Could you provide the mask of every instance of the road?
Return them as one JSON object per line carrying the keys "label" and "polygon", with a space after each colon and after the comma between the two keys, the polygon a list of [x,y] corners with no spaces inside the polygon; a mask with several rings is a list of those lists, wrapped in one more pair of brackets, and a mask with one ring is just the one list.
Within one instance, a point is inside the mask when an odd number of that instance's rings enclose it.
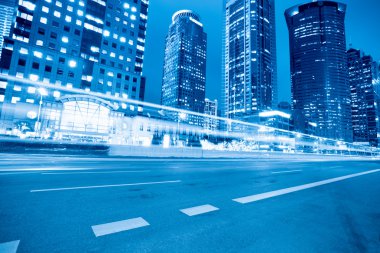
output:
{"label": "road", "polygon": [[0,253],[28,252],[225,252],[380,252],[380,163],[376,161],[326,161],[223,159],[196,160],[186,159],[139,159],[41,156],[1,154],[0,167]]}

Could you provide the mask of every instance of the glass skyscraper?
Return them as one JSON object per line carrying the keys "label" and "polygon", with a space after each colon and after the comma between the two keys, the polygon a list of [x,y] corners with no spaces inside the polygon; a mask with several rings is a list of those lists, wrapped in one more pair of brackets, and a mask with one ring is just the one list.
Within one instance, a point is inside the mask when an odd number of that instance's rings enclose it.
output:
{"label": "glass skyscraper", "polygon": [[[172,20],[166,40],[165,57],[163,70],[162,93],[161,101],[162,105],[189,110],[195,112],[204,113],[205,103],[206,66],[207,36],[203,29],[203,25],[200,21],[200,17],[195,13],[189,10],[181,10],[173,14]],[[188,115],[186,120],[191,124],[202,125],[204,120],[199,117]]]}
{"label": "glass skyscraper", "polygon": [[365,55],[364,56],[360,50],[352,49],[347,50],[348,60],[348,65],[350,82],[351,92],[352,118],[354,142],[366,143],[376,147],[378,142],[377,137],[378,126],[376,94],[374,88],[374,82],[376,73],[373,72],[373,68],[374,62],[371,56]]}
{"label": "glass skyscraper", "polygon": [[[118,0],[39,0],[35,1],[19,0],[16,8],[14,22],[9,36],[5,38],[0,65],[0,70],[2,74],[45,83],[69,90],[75,88],[88,92],[105,94],[110,96],[144,100],[145,79],[142,75],[148,8],[149,0],[126,0],[122,2]],[[24,117],[22,108],[28,106],[33,109],[40,102],[40,96],[34,87],[27,85],[4,80],[0,80],[0,101],[1,117],[4,122],[11,123]],[[44,107],[50,101],[52,106],[62,94],[58,91],[51,91],[44,98]]]}
{"label": "glass skyscraper", "polygon": [[224,109],[224,117],[250,121],[254,121],[258,120],[258,112],[272,109],[277,106],[277,76],[276,53],[275,14],[275,7],[274,0],[227,0],[225,7],[225,22],[224,53],[224,78],[224,88],[222,96],[222,101]]}
{"label": "glass skyscraper", "polygon": [[289,32],[290,58],[292,89],[292,104],[294,113],[298,115],[295,125],[295,129],[302,130],[311,122],[316,125],[316,135],[324,137],[348,141],[352,141],[352,130],[351,113],[350,92],[347,65],[345,23],[346,4],[330,1],[317,1],[305,4],[286,9],[285,14]]}
{"label": "glass skyscraper", "polygon": [[1,49],[3,46],[4,37],[8,36],[9,35],[12,23],[13,15],[15,11],[15,1],[9,0],[2,0],[0,4],[0,54],[0,60],[1,58]]}

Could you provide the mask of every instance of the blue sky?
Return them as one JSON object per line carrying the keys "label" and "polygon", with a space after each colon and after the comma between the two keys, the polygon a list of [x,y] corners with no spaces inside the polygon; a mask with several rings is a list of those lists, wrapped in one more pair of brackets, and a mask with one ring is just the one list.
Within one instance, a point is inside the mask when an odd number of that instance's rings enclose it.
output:
{"label": "blue sky", "polygon": [[[178,10],[183,9],[189,9],[195,11],[201,16],[201,20],[208,37],[207,68],[206,87],[206,97],[213,99],[219,99],[221,91],[221,56],[222,40],[223,0],[150,0],[149,15],[144,68],[144,74],[147,78],[146,96],[145,100],[151,102],[160,103],[162,72],[165,43],[165,39],[171,20],[172,14]],[[373,56],[375,60],[380,60],[380,0],[341,0],[348,5],[347,11],[346,22],[347,45],[352,43],[353,47],[364,50],[362,51]],[[278,74],[279,96],[279,101],[290,101],[290,78],[288,33],[284,16],[283,14],[286,9],[294,5],[307,2],[304,0],[276,0],[276,7],[277,56],[278,66]]]}

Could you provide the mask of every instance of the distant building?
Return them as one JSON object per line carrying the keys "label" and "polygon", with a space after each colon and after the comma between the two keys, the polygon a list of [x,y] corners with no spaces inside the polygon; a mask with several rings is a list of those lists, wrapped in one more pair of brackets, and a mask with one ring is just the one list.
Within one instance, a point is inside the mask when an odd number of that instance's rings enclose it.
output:
{"label": "distant building", "polygon": [[306,126],[308,121],[316,124],[316,135],[323,137],[347,141],[352,141],[351,105],[347,64],[345,28],[345,19],[346,5],[332,1],[314,1],[309,3],[292,7],[286,10],[285,14],[289,32],[292,90],[292,105],[295,116],[301,116],[295,123],[295,128],[302,129]]}
{"label": "distant building", "polygon": [[225,26],[223,70],[224,72],[224,90],[222,96],[222,100],[224,111],[224,117],[248,121],[256,121],[259,112],[274,109],[277,105],[277,74],[276,51],[275,14],[275,7],[274,0],[249,1],[245,0],[227,0],[225,7]]}
{"label": "distant building", "polygon": [[[52,1],[48,0],[42,1],[19,1],[17,5],[17,13],[9,36],[5,38],[0,65],[0,73],[30,81],[37,81],[56,86],[57,90],[50,90],[42,93],[32,84],[9,82],[0,79],[0,106],[2,127],[11,128],[19,121],[25,119],[38,123],[38,118],[56,118],[49,113],[56,110],[56,101],[61,97],[70,93],[70,89],[75,88],[79,89],[86,93],[92,92],[104,94],[115,97],[120,97],[140,100],[144,99],[145,79],[142,74],[149,0],[129,1],[110,0],[106,1],[100,0]],[[136,111],[135,107],[121,104],[120,108],[131,111]],[[40,115],[40,111],[48,114]],[[43,110],[38,106],[42,103]]]}
{"label": "distant building", "polygon": [[[200,113],[204,113],[205,102],[206,65],[207,36],[203,29],[203,25],[200,21],[200,17],[195,13],[189,10],[181,10],[173,14],[172,20],[166,40],[165,55],[163,71],[162,91],[162,95],[161,99],[162,105],[188,110]],[[203,118],[189,114],[186,121],[192,124],[199,125],[203,125]]]}
{"label": "distant building", "polygon": [[353,141],[359,143],[364,143],[369,144],[372,146],[377,146],[378,142],[377,133],[378,129],[377,108],[376,95],[373,82],[375,73],[373,73],[373,60],[371,56],[363,55],[360,50],[352,49],[347,50],[348,60],[348,65],[350,82],[351,94],[352,119],[353,131]]}
{"label": "distant building", "polygon": [[4,38],[5,37],[9,36],[15,11],[15,1],[9,0],[3,0],[0,4],[0,55],[0,60],[1,58],[2,50],[3,46]]}
{"label": "distant building", "polygon": [[[204,114],[214,116],[218,116],[218,101],[216,100],[211,100],[207,98],[205,100],[205,107]],[[214,131],[218,129],[218,120],[213,118],[205,117],[204,120],[204,128],[208,130]]]}
{"label": "distant building", "polygon": [[277,106],[280,111],[289,112],[291,112],[291,104],[289,102],[283,101],[279,103],[278,106]]}
{"label": "distant building", "polygon": [[291,131],[293,130],[293,126],[291,118],[291,114],[281,111],[274,110],[272,111],[267,111],[261,112],[259,113],[260,123],[262,125],[269,126],[275,128]]}

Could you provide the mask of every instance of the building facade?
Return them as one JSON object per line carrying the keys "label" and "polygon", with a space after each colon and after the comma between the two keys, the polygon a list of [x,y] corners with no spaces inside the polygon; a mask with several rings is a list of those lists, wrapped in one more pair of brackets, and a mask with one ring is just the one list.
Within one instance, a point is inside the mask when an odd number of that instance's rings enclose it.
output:
{"label": "building facade", "polygon": [[351,103],[347,65],[345,25],[346,4],[329,1],[315,1],[310,3],[295,6],[286,10],[285,15],[289,31],[290,58],[292,89],[292,106],[295,114],[299,115],[295,124],[295,129],[304,129],[308,122],[316,123],[316,135],[324,137],[352,142]]}
{"label": "building facade", "polygon": [[[211,100],[207,98],[205,100],[205,105],[204,114],[216,117],[218,116],[218,102],[215,98],[215,100]],[[204,121],[204,128],[208,130],[214,131],[218,129],[219,124],[219,120],[205,116]]]}
{"label": "building facade", "polygon": [[5,0],[0,3],[0,53],[0,60],[1,58],[1,50],[3,47],[4,37],[8,36],[10,32],[15,10],[15,1],[9,0]]}
{"label": "building facade", "polygon": [[276,52],[275,15],[275,7],[274,0],[259,0],[255,1],[245,0],[227,0],[225,7],[225,28],[224,49],[224,58],[223,62],[224,66],[224,88],[222,97],[225,117],[249,121],[255,121],[259,112],[276,108],[277,104],[277,75]]}
{"label": "building facade", "polygon": [[351,94],[352,119],[353,131],[353,141],[355,142],[369,144],[372,146],[377,146],[378,141],[377,134],[378,129],[377,106],[376,95],[373,82],[375,75],[373,71],[373,60],[371,56],[364,55],[360,50],[352,49],[347,50],[348,62],[348,66],[350,82]]}
{"label": "building facade", "polygon": [[123,2],[116,0],[81,0],[77,1],[69,0],[46,0],[30,1],[20,0],[17,5],[14,22],[9,36],[5,38],[0,65],[1,74],[32,82],[40,82],[59,87],[59,91],[49,90],[45,95],[40,94],[37,89],[26,82],[17,83],[1,79],[0,93],[3,94],[1,104],[1,117],[2,123],[9,127],[21,118],[15,118],[24,107],[36,111],[44,95],[43,105],[52,104],[61,96],[65,95],[62,89],[70,93],[70,89],[78,89],[87,93],[93,92],[111,96],[142,100],[144,97],[145,79],[142,75],[143,61],[149,0],[127,0]]}
{"label": "building facade", "polygon": [[[200,113],[204,113],[205,101],[206,67],[207,36],[203,29],[203,25],[200,21],[200,16],[189,10],[180,10],[172,15],[172,20],[166,40],[165,55],[163,70],[162,91],[161,101],[163,105],[192,111]],[[189,114],[187,121],[192,124],[203,125],[203,119]]]}

